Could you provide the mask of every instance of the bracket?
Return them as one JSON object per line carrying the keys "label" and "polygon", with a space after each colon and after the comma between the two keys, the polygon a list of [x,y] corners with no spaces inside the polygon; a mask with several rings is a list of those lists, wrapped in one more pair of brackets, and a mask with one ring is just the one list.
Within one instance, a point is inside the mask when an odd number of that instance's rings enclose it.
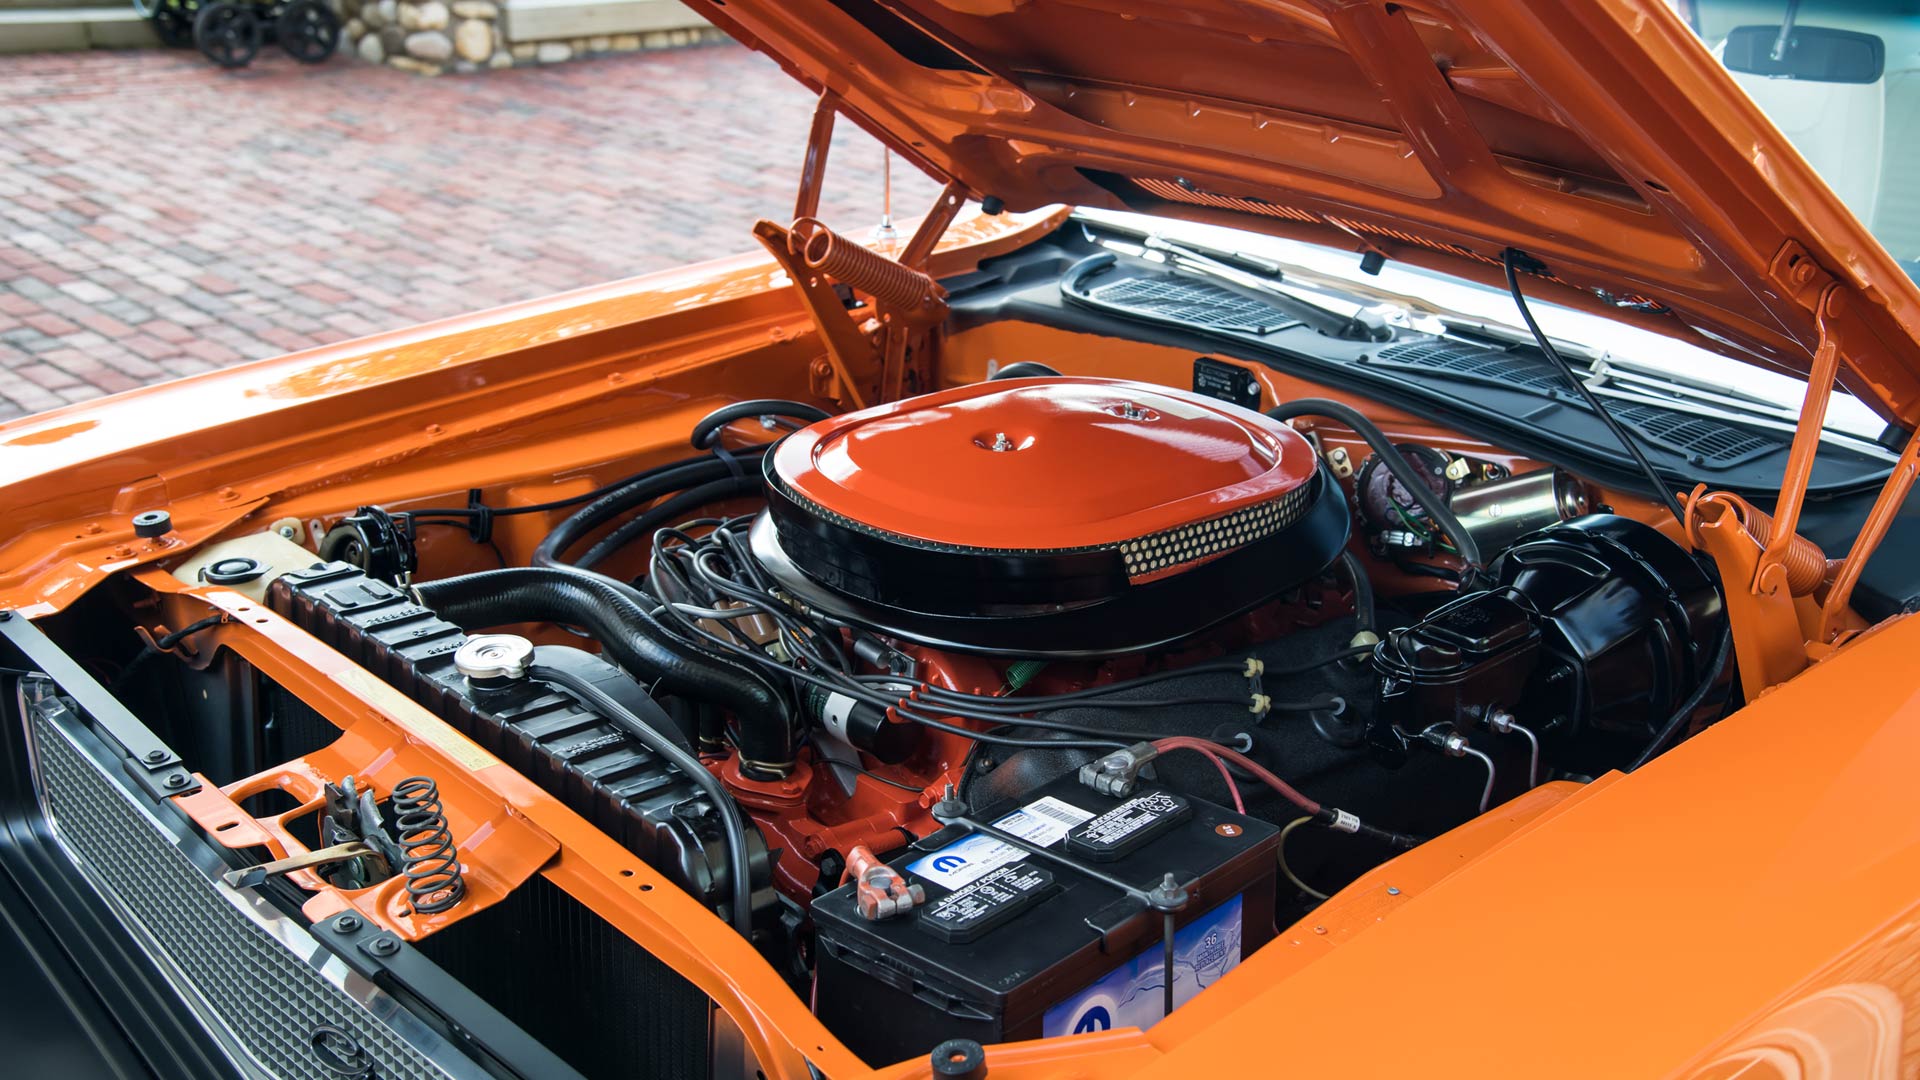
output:
{"label": "bracket", "polygon": [[1791,447],[1774,516],[1774,530],[1757,563],[1750,587],[1752,593],[1787,595],[1785,558],[1796,534],[1798,519],[1802,510],[1829,403],[1837,378],[1841,352],[1840,334],[1835,320],[1844,307],[1844,295],[1838,282],[1829,282],[1821,291],[1815,310],[1819,336],[1808,378],[1807,391]]}

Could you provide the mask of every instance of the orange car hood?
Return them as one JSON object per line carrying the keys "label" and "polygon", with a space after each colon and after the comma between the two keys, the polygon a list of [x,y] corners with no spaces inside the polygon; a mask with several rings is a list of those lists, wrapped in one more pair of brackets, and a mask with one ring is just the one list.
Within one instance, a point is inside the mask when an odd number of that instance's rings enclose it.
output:
{"label": "orange car hood", "polygon": [[735,37],[774,56],[806,85],[838,95],[841,111],[926,169],[1021,210],[1059,201],[1182,216],[1318,240],[1494,282],[1502,249],[1517,246],[1546,264],[1528,288],[1543,298],[1606,311],[1781,371],[1804,372],[1819,335],[1815,309],[1830,295],[1849,388],[1892,420],[1920,422],[1920,292],[1661,0],[989,0],[691,0],[691,5]]}

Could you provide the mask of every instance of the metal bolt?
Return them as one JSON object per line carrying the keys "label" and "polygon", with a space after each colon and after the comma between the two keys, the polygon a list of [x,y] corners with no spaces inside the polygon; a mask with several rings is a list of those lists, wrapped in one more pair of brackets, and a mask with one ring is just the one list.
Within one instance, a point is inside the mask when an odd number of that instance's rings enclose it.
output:
{"label": "metal bolt", "polygon": [[290,540],[296,535],[294,527],[290,525],[283,525],[277,531],[279,535],[286,539]]}
{"label": "metal bolt", "polygon": [[163,750],[155,749],[147,752],[144,756],[144,760],[149,763],[159,763],[166,760],[168,754]]}
{"label": "metal bolt", "polygon": [[187,776],[181,773],[175,773],[168,776],[163,785],[169,788],[178,788],[186,786],[188,782]]}
{"label": "metal bolt", "polygon": [[0,622],[10,621],[14,614],[8,610],[0,610]]}
{"label": "metal bolt", "polygon": [[373,955],[386,957],[397,954],[400,947],[399,942],[396,938],[382,936],[369,943],[368,948]]}
{"label": "metal bolt", "polygon": [[1388,895],[1392,896],[1396,896],[1400,895],[1401,891],[1398,887],[1389,886],[1387,890]]}
{"label": "metal bolt", "polygon": [[343,914],[334,920],[334,928],[341,932],[352,932],[358,930],[362,924],[360,918],[351,914]]}

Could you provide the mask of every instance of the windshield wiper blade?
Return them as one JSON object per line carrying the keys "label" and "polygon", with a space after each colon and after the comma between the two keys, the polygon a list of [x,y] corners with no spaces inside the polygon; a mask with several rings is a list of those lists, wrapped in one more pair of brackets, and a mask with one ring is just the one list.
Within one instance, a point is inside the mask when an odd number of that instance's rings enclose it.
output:
{"label": "windshield wiper blade", "polygon": [[1393,340],[1394,330],[1379,313],[1360,305],[1350,314],[1341,313],[1299,296],[1274,281],[1246,271],[1189,247],[1171,242],[1155,235],[1147,235],[1142,242],[1144,248],[1164,254],[1175,268],[1209,277],[1233,286],[1258,293],[1276,307],[1325,335],[1346,340],[1381,342]]}

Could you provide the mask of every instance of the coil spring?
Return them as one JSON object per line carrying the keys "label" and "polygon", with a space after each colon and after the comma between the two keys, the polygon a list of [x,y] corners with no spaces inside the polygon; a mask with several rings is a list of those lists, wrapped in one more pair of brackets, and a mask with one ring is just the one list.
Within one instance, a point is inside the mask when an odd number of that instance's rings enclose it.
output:
{"label": "coil spring", "polygon": [[392,790],[391,806],[396,815],[395,825],[403,855],[402,868],[406,881],[405,887],[416,913],[435,914],[452,908],[465,895],[465,884],[436,783],[429,776],[413,776],[400,781]]}
{"label": "coil spring", "polygon": [[[1773,518],[1738,496],[1727,492],[1708,492],[1704,485],[1698,485],[1684,500],[1685,517],[1684,522],[1690,543],[1700,546],[1696,529],[1704,517],[1703,508],[1716,505],[1723,508],[1721,512],[1732,513],[1743,529],[1763,551],[1771,541],[1775,524]],[[1791,539],[1782,560],[1790,595],[1808,596],[1825,580],[1827,561],[1824,551],[1813,542],[1796,533]]]}
{"label": "coil spring", "polygon": [[791,234],[796,251],[807,267],[895,307],[912,310],[931,302],[934,297],[934,284],[928,275],[877,253],[862,245],[844,239],[816,219],[802,218],[794,223]]}

